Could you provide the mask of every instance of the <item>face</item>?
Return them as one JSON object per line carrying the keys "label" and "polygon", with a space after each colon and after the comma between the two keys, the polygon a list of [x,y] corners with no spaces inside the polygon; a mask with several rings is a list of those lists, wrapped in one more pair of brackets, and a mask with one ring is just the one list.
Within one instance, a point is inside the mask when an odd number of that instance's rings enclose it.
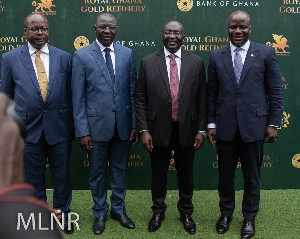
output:
{"label": "face", "polygon": [[33,14],[28,17],[26,22],[26,26],[24,29],[24,33],[27,39],[30,43],[31,45],[37,49],[41,49],[49,40],[49,27],[47,19],[43,15],[37,14]]}
{"label": "face", "polygon": [[238,47],[242,46],[246,41],[248,41],[251,31],[250,18],[248,14],[242,11],[236,11],[229,16],[227,29],[229,38],[232,44]]}
{"label": "face", "polygon": [[98,40],[103,46],[108,47],[111,45],[116,35],[117,29],[117,23],[116,19],[112,16],[107,15],[103,14],[105,15],[100,15],[97,19],[95,27],[94,25],[95,33],[96,35]]}
{"label": "face", "polygon": [[184,33],[184,29],[182,25],[178,22],[176,21],[172,21],[167,23],[166,23],[163,29],[162,36],[162,40],[165,47],[167,48],[170,53],[174,53],[178,51],[182,45],[183,41],[183,40],[185,37]]}

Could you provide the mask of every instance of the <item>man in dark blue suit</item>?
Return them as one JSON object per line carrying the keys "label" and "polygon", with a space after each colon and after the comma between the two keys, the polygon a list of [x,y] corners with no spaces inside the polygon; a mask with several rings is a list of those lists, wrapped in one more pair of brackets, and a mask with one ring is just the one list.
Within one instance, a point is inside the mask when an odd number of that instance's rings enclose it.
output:
{"label": "man in dark blue suit", "polygon": [[112,194],[110,198],[111,206],[111,218],[118,220],[122,226],[131,229],[136,228],[133,222],[126,214],[125,203],[124,201],[126,193],[126,171],[128,159],[130,154],[131,142],[137,143],[138,141],[135,118],[136,67],[133,55],[132,50],[114,42],[117,29],[117,23],[116,19],[113,15],[106,13],[102,13],[97,16],[96,22],[94,28],[97,39],[91,44],[75,52],[74,55],[72,81],[73,100],[75,131],[77,138],[78,136],[81,148],[88,151],[90,166],[90,174],[89,178],[91,190],[94,202],[93,211],[95,218],[93,229],[94,234],[98,235],[104,232],[106,216],[110,207],[106,201],[107,195],[106,179],[108,162],[110,171],[110,183]]}
{"label": "man in dark blue suit", "polygon": [[[45,182],[45,176],[46,164],[48,163],[51,171],[53,182],[54,191],[53,198],[53,207],[62,211],[66,217],[70,211],[69,207],[71,202],[72,196],[69,168],[69,161],[72,141],[74,137],[74,131],[72,115],[71,92],[71,55],[48,44],[49,34],[49,26],[47,18],[40,14],[31,14],[24,20],[24,33],[29,43],[6,53],[2,55],[2,69],[1,74],[2,82],[0,91],[4,92],[12,99],[16,102],[15,110],[20,117],[25,121],[27,130],[27,136],[25,140],[24,159],[24,166],[26,179],[27,183],[33,185],[35,189],[35,195],[42,200],[47,201]],[[73,226],[68,225],[65,219],[65,233],[73,233]]]}
{"label": "man in dark blue suit", "polygon": [[277,128],[280,124],[283,111],[283,98],[281,74],[275,55],[274,49],[268,46],[255,43],[248,39],[251,31],[250,18],[246,12],[236,11],[229,16],[227,29],[230,41],[230,45],[211,52],[208,73],[208,102],[209,106],[208,121],[208,137],[211,144],[217,146],[219,178],[219,191],[221,216],[216,225],[216,229],[219,234],[227,233],[235,206],[234,176],[238,161],[240,159],[244,181],[244,193],[242,207],[242,211],[244,218],[241,234],[241,238],[251,238],[255,232],[254,221],[259,209],[260,189],[260,169],[263,158],[263,142],[271,143],[277,140]]}

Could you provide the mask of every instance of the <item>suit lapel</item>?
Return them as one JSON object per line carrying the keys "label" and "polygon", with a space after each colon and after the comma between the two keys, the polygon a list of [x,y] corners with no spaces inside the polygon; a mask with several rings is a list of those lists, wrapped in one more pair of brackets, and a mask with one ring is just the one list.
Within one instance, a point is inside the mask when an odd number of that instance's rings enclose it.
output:
{"label": "suit lapel", "polygon": [[161,49],[161,50],[157,52],[157,56],[155,60],[160,72],[165,86],[169,95],[170,96],[171,96],[169,80],[168,75],[166,63],[165,56],[163,49]]}
{"label": "suit lapel", "polygon": [[232,81],[236,88],[238,88],[238,86],[236,78],[234,72],[233,64],[232,59],[230,47],[230,45],[228,45],[224,50],[222,53],[222,58],[226,69],[231,78]]}
{"label": "suit lapel", "polygon": [[248,72],[250,69],[253,63],[258,55],[258,51],[255,47],[254,43],[252,42],[250,42],[250,46],[247,53],[244,64],[241,75],[240,80],[240,82],[239,87],[242,84],[246,77]]}
{"label": "suit lapel", "polygon": [[48,81],[49,81],[48,87],[48,91],[47,96],[48,97],[52,89],[52,87],[54,82],[54,78],[57,71],[57,66],[58,62],[57,51],[56,53],[55,48],[53,48],[49,45],[48,44],[49,50],[49,77]]}
{"label": "suit lapel", "polygon": [[99,47],[95,41],[91,47],[91,54],[93,57],[95,61],[98,66],[109,86],[113,89],[112,79],[111,78],[107,67],[101,51]]}
{"label": "suit lapel", "polygon": [[191,60],[189,56],[189,52],[186,51],[182,49],[181,54],[182,59],[181,60],[180,78],[179,89],[179,97],[180,97],[186,77],[190,63],[190,59]]}
{"label": "suit lapel", "polygon": [[[29,53],[28,45],[26,44],[23,46],[22,47],[20,57],[20,59],[30,78],[37,91],[40,93],[40,89],[36,75],[32,62],[31,57]],[[25,79],[26,79],[25,75],[24,78]]]}

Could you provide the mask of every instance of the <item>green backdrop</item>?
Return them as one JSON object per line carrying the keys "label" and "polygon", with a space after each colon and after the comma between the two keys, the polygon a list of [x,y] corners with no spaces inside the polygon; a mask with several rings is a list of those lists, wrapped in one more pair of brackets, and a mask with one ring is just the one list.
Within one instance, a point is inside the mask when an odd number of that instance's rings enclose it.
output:
{"label": "green backdrop", "polygon": [[[300,115],[299,108],[300,96],[298,92],[300,88],[298,77],[300,73],[299,60],[300,48],[298,35],[300,18],[300,1],[294,0],[221,1],[171,0],[41,0],[34,1],[28,0],[0,0],[0,55],[27,42],[23,33],[23,20],[29,14],[36,11],[46,15],[50,25],[50,44],[62,49],[72,54],[76,49],[94,41],[95,37],[93,27],[97,15],[102,12],[108,12],[114,14],[118,21],[118,32],[115,40],[121,44],[133,49],[138,68],[141,58],[162,47],[161,32],[164,24],[171,20],[178,20],[184,25],[186,37],[183,47],[202,57],[207,68],[210,51],[228,44],[226,25],[229,14],[238,9],[248,12],[251,17],[252,32],[250,37],[253,41],[274,46],[281,70],[284,89],[284,112],[278,140],[270,145],[265,145],[264,161],[261,172],[262,182],[262,189],[277,189],[300,188],[300,136],[298,119]],[[195,189],[217,189],[218,165],[216,150],[206,141],[202,149],[196,152],[194,172],[195,184]],[[140,143],[132,148],[128,166],[128,189],[150,189],[151,175],[150,158]],[[71,166],[72,183],[74,189],[88,189],[88,177],[89,163],[85,153],[79,147],[76,139],[72,149]],[[171,158],[168,185],[170,189],[176,189],[177,185],[176,174],[173,163]],[[241,169],[238,164],[236,178],[242,179]],[[242,180],[236,180],[236,188],[242,188]],[[51,187],[51,181],[49,171],[47,177],[48,186]]]}

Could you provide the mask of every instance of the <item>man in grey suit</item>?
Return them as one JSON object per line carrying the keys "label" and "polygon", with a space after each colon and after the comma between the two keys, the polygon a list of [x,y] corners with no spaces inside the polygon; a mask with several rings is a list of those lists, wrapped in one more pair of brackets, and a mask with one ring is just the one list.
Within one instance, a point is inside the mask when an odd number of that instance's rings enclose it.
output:
{"label": "man in grey suit", "polygon": [[249,40],[251,30],[250,17],[245,11],[235,11],[229,16],[227,28],[230,44],[224,47],[211,52],[208,74],[208,137],[211,144],[217,146],[219,178],[219,184],[218,188],[220,200],[219,204],[221,216],[216,225],[217,233],[222,234],[228,231],[235,205],[234,175],[239,159],[241,163],[244,181],[244,192],[242,208],[244,220],[241,232],[241,238],[251,238],[255,232],[255,218],[259,210],[260,188],[260,169],[263,158],[263,144],[275,142],[277,137],[277,127],[280,126],[283,109],[283,97],[281,75],[273,47],[255,43]]}
{"label": "man in grey suit", "polygon": [[192,198],[194,185],[193,176],[193,166],[195,150],[199,149],[204,142],[207,120],[207,109],[206,88],[205,69],[202,59],[198,56],[182,49],[181,48],[184,37],[184,28],[181,23],[174,21],[170,21],[163,26],[162,37],[164,48],[157,51],[143,58],[140,65],[137,87],[137,123],[138,129],[141,133],[141,139],[144,146],[150,153],[152,172],[152,198],[153,204],[152,208],[153,214],[148,226],[148,231],[153,232],[160,228],[161,223],[165,216],[166,205],[164,201],[166,196],[167,188],[167,174],[170,162],[172,149],[174,151],[174,156],[178,179],[179,199],[177,206],[184,228],[188,233],[193,234],[196,232],[196,225],[191,216],[194,208],[192,202]]}
{"label": "man in grey suit", "polygon": [[[53,208],[60,209],[66,217],[70,211],[69,207],[72,199],[72,193],[69,168],[69,162],[71,151],[72,141],[74,138],[74,129],[72,116],[71,75],[71,56],[70,54],[48,44],[49,36],[49,25],[46,17],[38,13],[34,13],[27,16],[24,22],[24,33],[29,43],[14,49],[2,55],[2,67],[1,72],[2,82],[0,91],[5,93],[16,102],[15,110],[20,117],[24,120],[27,130],[27,136],[25,140],[24,159],[24,168],[27,183],[33,185],[35,189],[35,195],[42,200],[47,201],[45,179],[46,164],[48,163],[51,171],[54,189],[53,200]],[[72,225],[67,226],[67,220],[65,220],[65,232],[69,234],[73,233],[74,229]]]}
{"label": "man in grey suit", "polygon": [[111,205],[111,209],[110,213],[112,218],[118,220],[122,226],[131,229],[136,228],[133,222],[126,214],[125,203],[124,201],[126,193],[126,169],[130,153],[131,143],[138,143],[138,136],[136,128],[135,111],[136,67],[132,50],[114,42],[117,29],[117,23],[116,19],[113,15],[106,13],[98,14],[94,28],[97,39],[92,44],[79,50],[74,53],[72,84],[75,132],[79,140],[81,148],[88,151],[90,166],[90,174],[89,178],[91,190],[94,202],[93,211],[95,218],[93,229],[94,234],[98,235],[104,232],[106,216],[109,208],[107,201],[106,176],[108,162],[110,170],[110,184],[112,192],[110,199]]}

